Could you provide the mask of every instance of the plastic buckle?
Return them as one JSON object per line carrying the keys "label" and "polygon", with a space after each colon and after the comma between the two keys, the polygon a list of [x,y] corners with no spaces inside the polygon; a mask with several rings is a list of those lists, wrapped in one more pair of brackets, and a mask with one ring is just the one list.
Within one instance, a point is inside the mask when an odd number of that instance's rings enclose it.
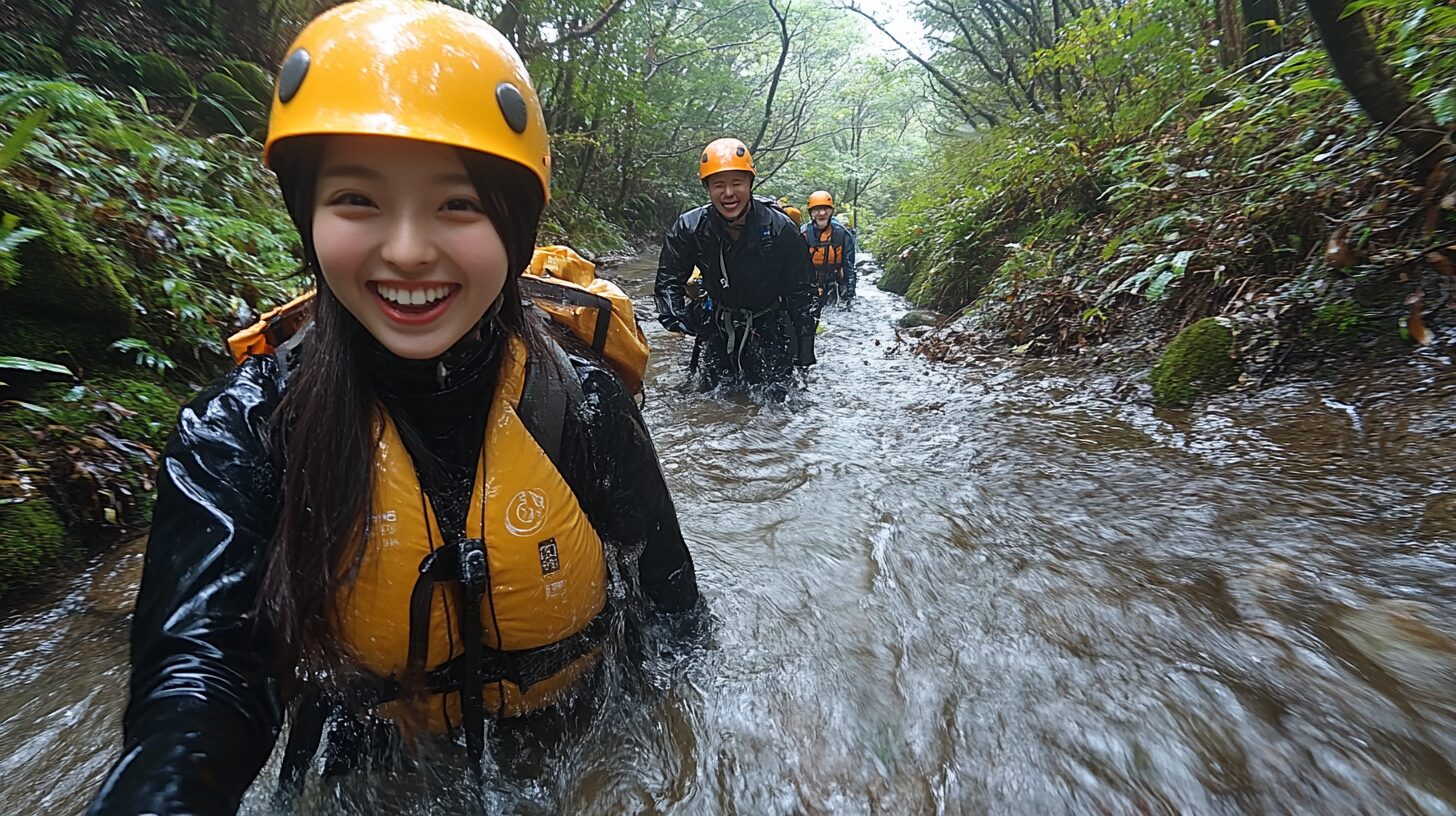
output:
{"label": "plastic buckle", "polygon": [[461,542],[459,559],[460,579],[462,585],[477,596],[483,593],[488,570],[486,556],[482,541],[478,539],[469,539]]}

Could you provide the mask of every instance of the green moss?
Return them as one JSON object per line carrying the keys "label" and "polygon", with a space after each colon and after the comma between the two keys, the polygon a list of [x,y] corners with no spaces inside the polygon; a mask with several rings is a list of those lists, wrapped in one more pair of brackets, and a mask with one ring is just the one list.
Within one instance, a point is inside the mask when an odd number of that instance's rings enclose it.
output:
{"label": "green moss", "polygon": [[114,426],[124,437],[144,442],[155,447],[164,443],[175,424],[180,404],[179,400],[158,383],[134,377],[112,376],[100,379],[92,385],[100,398],[114,402],[131,414],[115,422]]}
{"label": "green moss", "polygon": [[63,217],[48,195],[0,182],[0,211],[16,214],[24,225],[42,232],[19,246],[12,255],[21,270],[13,282],[3,286],[0,302],[0,346],[6,353],[53,358],[58,350],[66,350],[89,356],[127,334],[132,314],[131,300],[111,262]]}
{"label": "green moss", "polygon": [[274,86],[273,77],[266,70],[254,63],[242,60],[225,60],[219,64],[217,70],[232,78],[256,100],[265,107],[271,104]]}
{"label": "green moss", "polygon": [[1358,332],[1367,321],[1367,317],[1363,309],[1356,303],[1350,300],[1342,299],[1323,304],[1316,309],[1308,331],[1312,337],[1322,340],[1332,340],[1345,339]]}
{"label": "green moss", "polygon": [[143,89],[165,97],[176,98],[192,98],[196,92],[192,83],[183,70],[167,56],[154,52],[148,52],[137,58],[138,75]]}
{"label": "green moss", "polygon": [[1227,388],[1237,381],[1238,367],[1231,355],[1234,339],[1232,330],[1216,318],[1206,318],[1187,327],[1174,338],[1152,370],[1150,377],[1154,400],[1160,406],[1184,405],[1198,397]]}
{"label": "green moss", "polygon": [[63,546],[65,529],[59,514],[49,500],[40,496],[33,496],[21,500],[7,499],[0,503],[0,594],[33,576],[52,562]]}
{"label": "green moss", "polygon": [[902,261],[887,263],[877,285],[882,290],[905,296],[914,281],[914,273],[910,265]]}
{"label": "green moss", "polygon": [[208,127],[217,132],[236,132],[241,128],[243,136],[261,131],[265,120],[265,111],[262,104],[229,75],[214,70],[203,76],[199,84],[209,101],[198,108],[198,115]]}

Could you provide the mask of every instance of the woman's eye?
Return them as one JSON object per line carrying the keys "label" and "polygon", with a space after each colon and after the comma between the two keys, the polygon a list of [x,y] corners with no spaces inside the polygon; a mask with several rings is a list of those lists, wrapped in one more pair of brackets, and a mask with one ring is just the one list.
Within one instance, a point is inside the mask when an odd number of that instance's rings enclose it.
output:
{"label": "woman's eye", "polygon": [[456,212],[482,212],[481,206],[473,199],[466,197],[457,197],[449,200],[444,204],[443,209]]}
{"label": "woman's eye", "polygon": [[375,203],[366,196],[358,193],[342,193],[335,196],[330,203],[337,206],[360,207],[373,207]]}

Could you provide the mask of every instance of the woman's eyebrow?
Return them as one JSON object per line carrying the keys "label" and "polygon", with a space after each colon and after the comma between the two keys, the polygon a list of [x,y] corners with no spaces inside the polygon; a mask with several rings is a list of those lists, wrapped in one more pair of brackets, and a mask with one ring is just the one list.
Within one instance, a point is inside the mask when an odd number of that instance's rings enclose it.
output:
{"label": "woman's eyebrow", "polygon": [[372,169],[363,166],[353,165],[333,165],[325,168],[320,174],[320,178],[343,177],[365,178],[371,180],[377,180],[382,178],[382,174]]}

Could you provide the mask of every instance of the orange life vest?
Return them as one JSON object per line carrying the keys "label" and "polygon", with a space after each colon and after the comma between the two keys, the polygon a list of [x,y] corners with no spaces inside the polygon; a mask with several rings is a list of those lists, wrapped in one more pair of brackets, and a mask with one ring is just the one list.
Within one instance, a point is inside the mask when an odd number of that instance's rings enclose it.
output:
{"label": "orange life vest", "polygon": [[845,243],[842,232],[839,233],[837,243],[835,226],[832,221],[821,231],[810,223],[806,238],[809,244],[811,260],[818,282],[822,283],[833,277],[838,275],[844,261]]}

